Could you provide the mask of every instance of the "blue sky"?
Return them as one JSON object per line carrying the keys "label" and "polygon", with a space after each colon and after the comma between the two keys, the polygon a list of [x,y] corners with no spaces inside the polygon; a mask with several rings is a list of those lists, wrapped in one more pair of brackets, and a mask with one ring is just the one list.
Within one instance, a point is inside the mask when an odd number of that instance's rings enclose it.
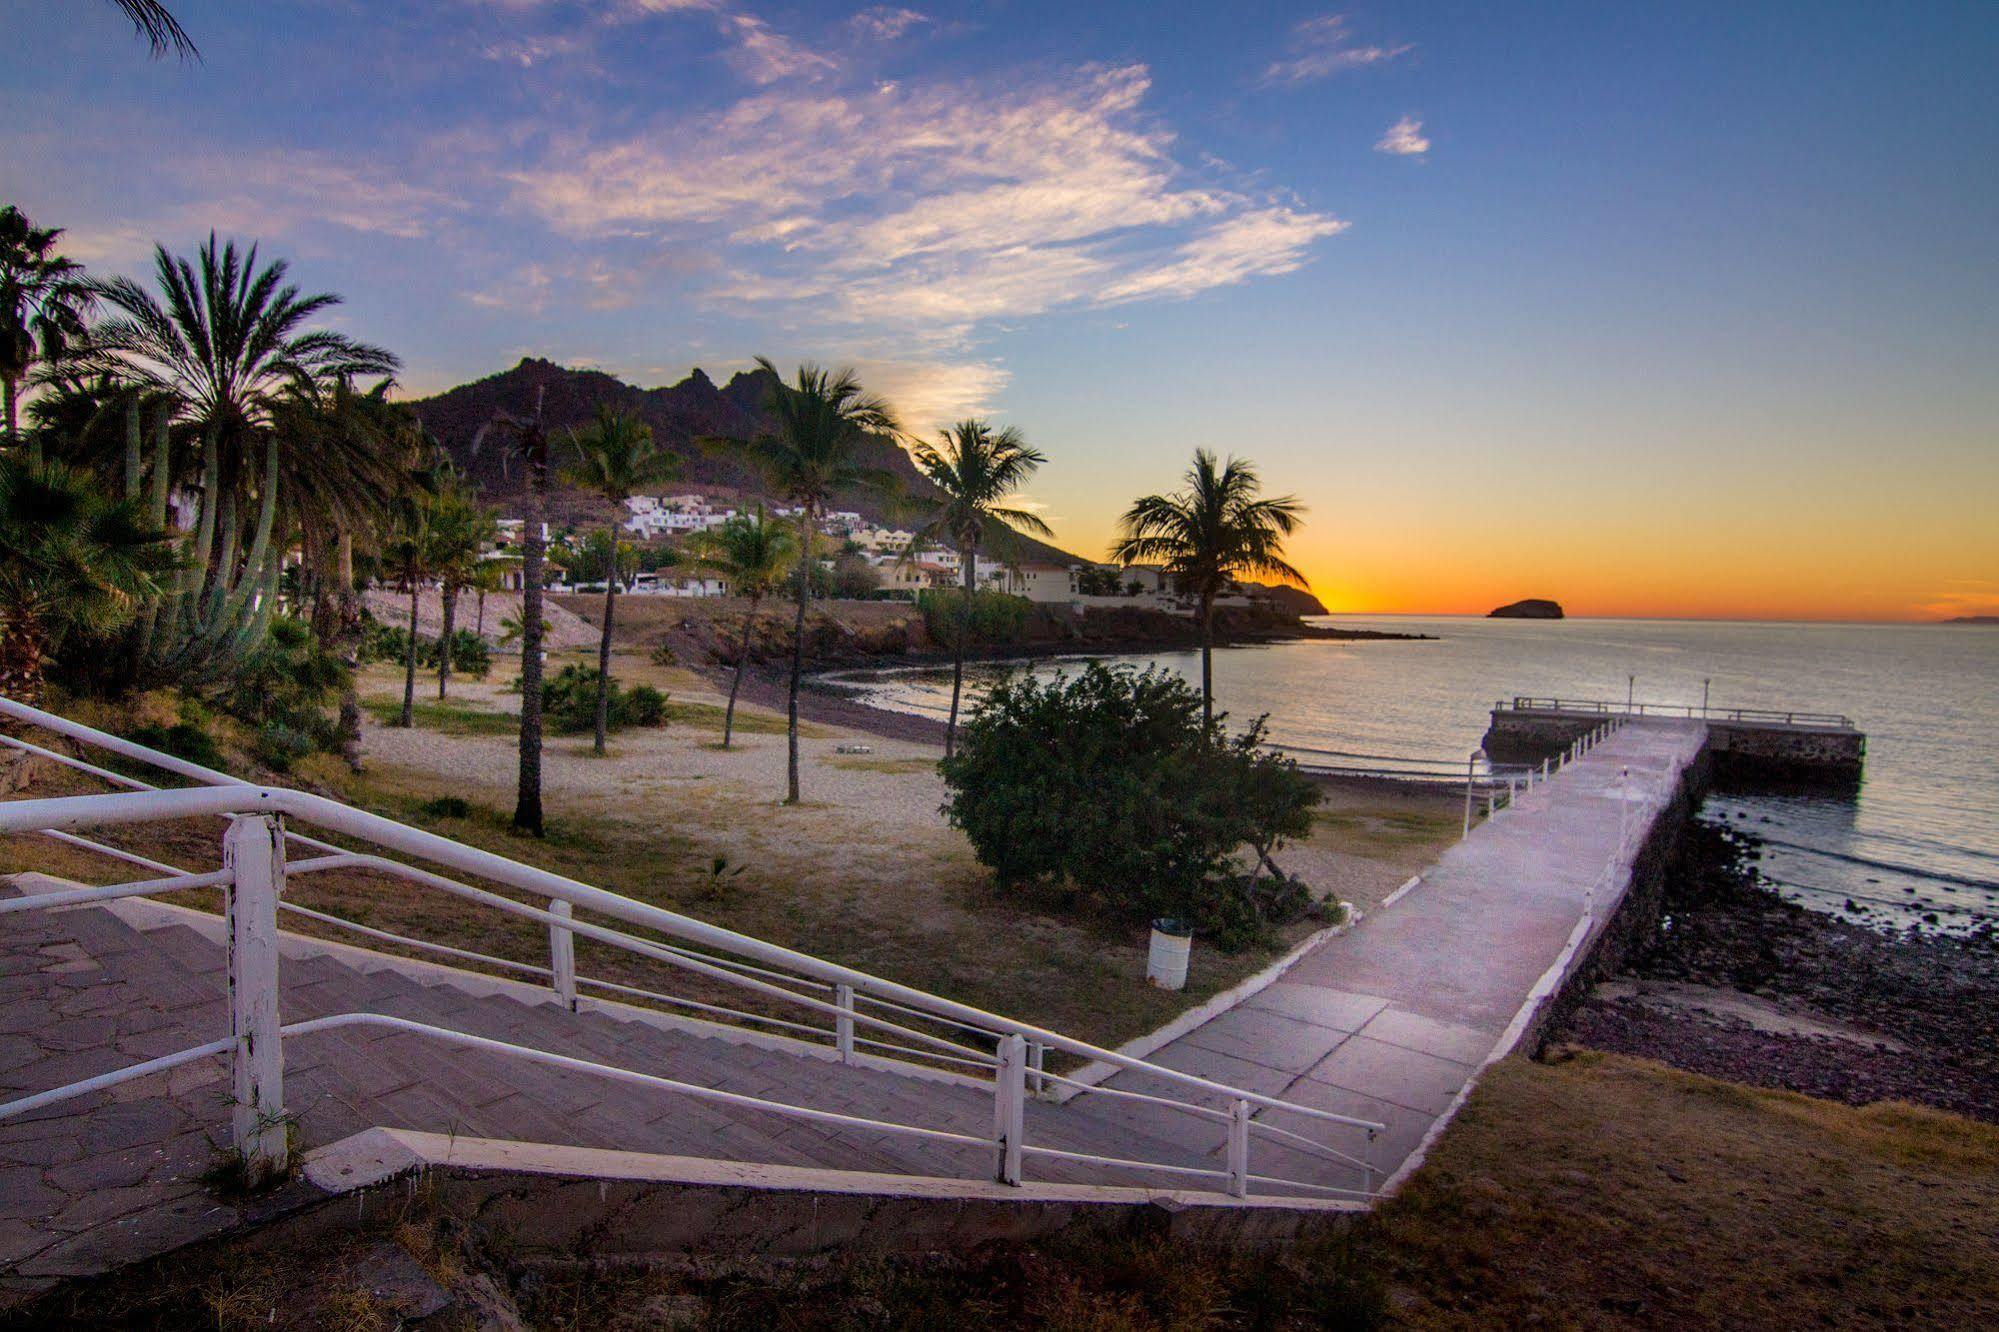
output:
{"label": "blue sky", "polygon": [[1299,556],[1319,590],[1355,609],[1472,609],[1517,595],[1556,595],[1603,612],[1904,616],[1999,607],[1999,259],[1999,5],[1975,4],[1384,5],[923,4],[864,8],[709,0],[303,0],[175,5],[206,59],[148,62],[109,4],[2,3],[0,188],[98,268],[135,270],[155,238],[184,251],[213,226],[291,256],[304,283],[345,293],[341,325],[403,354],[409,390],[430,391],[538,354],[660,384],[699,364],[718,376],[763,354],[856,362],[922,429],[975,410],[1021,425],[1052,457],[1033,497],[1076,547],[1099,544],[1133,492],[1168,486],[1194,444],[1247,453],[1315,510]]}

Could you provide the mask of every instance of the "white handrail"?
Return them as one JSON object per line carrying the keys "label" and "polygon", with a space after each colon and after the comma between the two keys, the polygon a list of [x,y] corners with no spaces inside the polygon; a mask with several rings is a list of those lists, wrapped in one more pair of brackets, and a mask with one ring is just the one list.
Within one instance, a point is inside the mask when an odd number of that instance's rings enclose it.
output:
{"label": "white handrail", "polygon": [[[165,791],[73,796],[0,803],[0,832],[112,825],[220,815],[284,815],[482,878],[571,903],[572,907],[681,937],[704,946],[739,953],[825,981],[854,985],[878,996],[922,1007],[930,1016],[1039,1041],[1066,1053],[1156,1075],[1182,1086],[1330,1122],[1378,1131],[1383,1125],[1250,1092],[1134,1058],[1035,1025],[1008,1018],[637,901],[312,794],[280,788],[232,785]],[[550,920],[550,914],[492,895],[522,914]],[[787,995],[795,1002],[817,1006],[807,995]],[[580,920],[573,925],[579,933],[597,933]],[[903,1033],[925,1040],[924,1034],[904,1029]],[[743,978],[752,989],[763,985]]]}
{"label": "white handrail", "polygon": [[[1129,1056],[659,908],[308,793],[251,784],[3,698],[0,713],[200,783],[191,789],[165,790],[7,735],[0,740],[128,788],[125,792],[0,802],[0,832],[36,832],[156,868],[173,867],[70,834],[67,829],[218,816],[238,820],[229,839],[255,866],[44,895],[0,909],[61,905],[203,886],[275,884],[281,892],[286,875],[349,868],[386,873],[542,923],[556,941],[579,935],[834,1017],[832,1031],[584,977],[581,983],[835,1040],[844,1060],[857,1044],[996,1070],[996,1138],[977,1138],[814,1111],[808,1117],[997,1148],[999,1178],[1017,1183],[1022,1153],[1228,1180],[1239,1196],[1252,1176],[1232,1145],[1229,1171],[1206,1171],[1062,1151],[1021,1143],[1021,1081],[1067,1081],[1040,1067],[1047,1048],[1151,1075],[1180,1088],[1230,1099],[1245,1128],[1250,1105],[1366,1131],[1371,1139],[1381,1124],[1247,1091]],[[583,1069],[633,1077],[677,1090],[783,1111],[777,1104],[658,1079],[382,1015],[356,1014],[278,1028],[272,1008],[270,1031],[301,1034],[345,1023],[373,1022]],[[284,817],[527,894],[551,904],[547,910],[392,858],[352,850],[286,829]],[[274,905],[366,935],[540,976],[564,977],[557,971],[399,935],[279,900]],[[999,1039],[997,1064],[964,1045],[857,1009],[861,1002]],[[578,908],[682,941],[658,942],[573,917]],[[854,1036],[856,1022],[935,1048],[928,1051]],[[1109,1095],[1152,1101],[1210,1119],[1218,1113],[1196,1104],[1112,1090]],[[287,840],[328,853],[284,866],[281,850]],[[265,946],[268,919],[237,940],[254,951]],[[1360,1159],[1274,1128],[1343,1162],[1369,1168]],[[271,1068],[237,1089],[244,1102]],[[254,823],[263,822],[265,837],[242,839]],[[256,981],[275,997],[274,972]],[[240,1085],[245,1047],[236,1045]],[[799,988],[836,995],[828,1001]]]}

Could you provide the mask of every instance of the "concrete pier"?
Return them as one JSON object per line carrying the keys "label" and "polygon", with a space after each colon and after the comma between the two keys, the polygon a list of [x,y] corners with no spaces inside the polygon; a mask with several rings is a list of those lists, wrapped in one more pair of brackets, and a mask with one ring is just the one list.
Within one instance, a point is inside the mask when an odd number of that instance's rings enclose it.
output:
{"label": "concrete pier", "polygon": [[1609,719],[1628,721],[1688,720],[1705,724],[1717,775],[1723,778],[1850,785],[1860,781],[1866,752],[1866,738],[1851,719],[1842,715],[1758,709],[1735,709],[1547,698],[1517,697],[1496,703],[1481,747],[1494,763],[1538,763]]}

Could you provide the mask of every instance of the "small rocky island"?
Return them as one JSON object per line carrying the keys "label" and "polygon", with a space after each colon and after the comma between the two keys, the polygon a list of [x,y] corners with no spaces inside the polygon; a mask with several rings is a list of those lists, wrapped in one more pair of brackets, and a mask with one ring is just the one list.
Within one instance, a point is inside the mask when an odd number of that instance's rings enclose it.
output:
{"label": "small rocky island", "polygon": [[1558,620],[1565,618],[1564,610],[1558,602],[1546,599],[1523,599],[1490,611],[1487,618]]}

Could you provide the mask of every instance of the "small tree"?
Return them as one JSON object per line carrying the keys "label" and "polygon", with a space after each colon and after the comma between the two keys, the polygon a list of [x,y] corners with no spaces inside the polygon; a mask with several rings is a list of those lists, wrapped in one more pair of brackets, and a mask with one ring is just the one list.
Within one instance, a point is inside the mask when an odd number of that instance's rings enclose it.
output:
{"label": "small tree", "polygon": [[749,657],[754,622],[761,602],[778,590],[796,560],[797,545],[786,529],[768,520],[763,506],[758,504],[751,514],[730,519],[715,529],[702,535],[693,546],[698,564],[726,578],[733,593],[748,600],[725,716],[723,749],[731,747],[735,707]]}
{"label": "small tree", "polygon": [[1288,761],[1264,750],[1261,720],[1233,738],[1202,716],[1202,696],[1177,675],[1090,663],[1078,674],[1042,683],[1025,674],[1004,680],[973,710],[956,754],[940,767],[950,793],[944,810],[1005,889],[1051,888],[1127,922],[1165,915],[1187,918],[1228,946],[1240,945],[1306,904],[1303,889],[1276,870],[1272,856],[1286,840],[1306,834],[1319,790]]}
{"label": "small tree", "polygon": [[[657,447],[651,428],[632,414],[601,404],[591,426],[570,433],[579,461],[566,477],[572,484],[595,490],[622,514],[624,501],[644,486],[665,480],[678,472],[678,460]],[[616,516],[605,529],[604,542],[608,549],[604,606],[599,648],[594,752],[603,755],[609,719],[611,674],[610,660],[616,592],[620,581]]]}
{"label": "small tree", "polygon": [[[59,228],[37,228],[17,207],[0,208],[0,398],[4,398],[5,441],[10,447],[18,444],[18,397],[21,382],[38,360],[59,360],[70,345],[84,337],[85,316],[94,299],[94,288],[84,276],[82,265],[59,254],[55,248],[64,231]],[[29,465],[41,462],[38,441],[30,441]]]}

